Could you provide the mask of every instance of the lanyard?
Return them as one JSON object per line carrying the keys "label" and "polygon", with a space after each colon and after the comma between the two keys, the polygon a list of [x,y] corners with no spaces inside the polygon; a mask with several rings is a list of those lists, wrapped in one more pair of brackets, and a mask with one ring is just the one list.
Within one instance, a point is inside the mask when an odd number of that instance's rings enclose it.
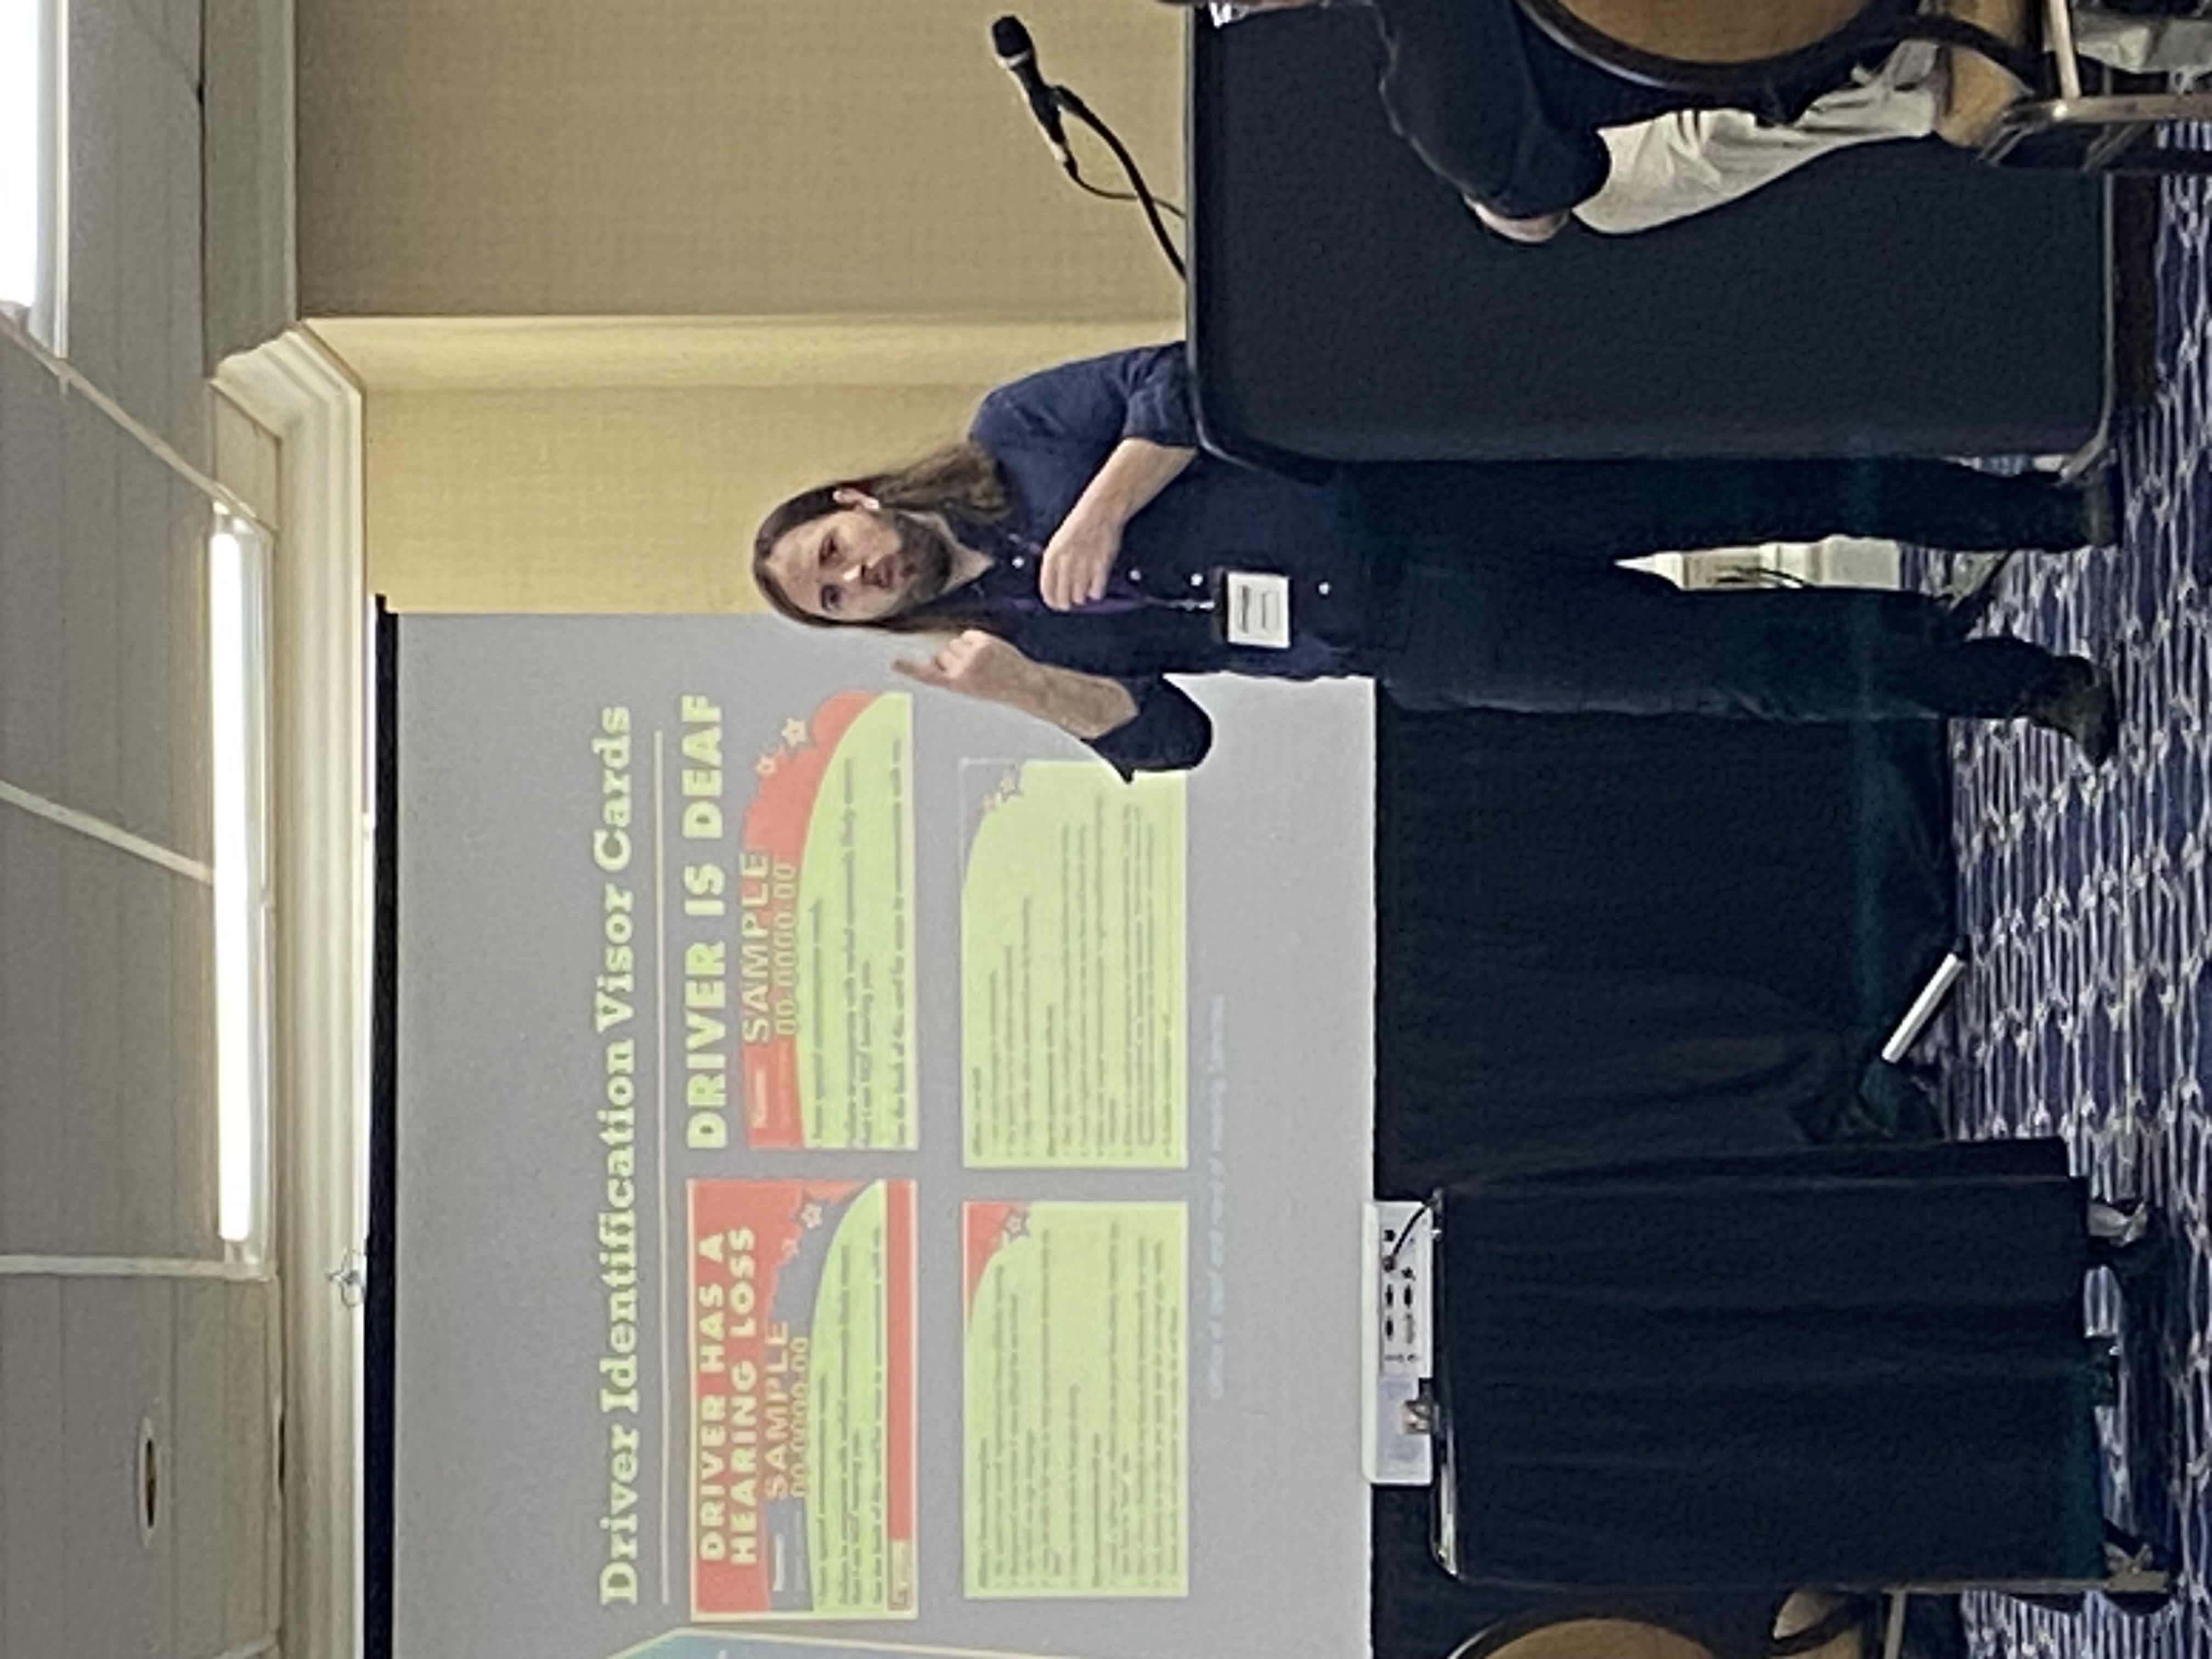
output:
{"label": "lanyard", "polygon": [[1009,532],[1000,531],[1003,539],[1019,550],[1018,556],[1008,559],[1008,566],[1022,576],[1021,590],[998,601],[1020,615],[1102,616],[1145,610],[1210,615],[1219,609],[1214,597],[1176,599],[1132,590],[1132,585],[1109,574],[1108,592],[1097,600],[1089,601],[1068,611],[1060,611],[1046,605],[1036,592],[1032,568],[1041,562],[1042,550],[1036,543]]}
{"label": "lanyard", "polygon": [[1210,615],[1219,608],[1214,598],[1171,599],[1145,593],[1110,593],[1065,611],[1054,610],[1033,593],[1018,594],[1000,601],[1009,609],[1024,615],[1081,617],[1121,614],[1144,610]]}

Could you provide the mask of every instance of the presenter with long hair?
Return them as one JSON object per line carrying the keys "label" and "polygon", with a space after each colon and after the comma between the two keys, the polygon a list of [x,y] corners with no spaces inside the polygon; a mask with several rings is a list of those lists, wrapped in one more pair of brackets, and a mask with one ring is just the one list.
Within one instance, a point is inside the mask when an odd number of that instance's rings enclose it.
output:
{"label": "presenter with long hair", "polygon": [[796,622],[939,636],[900,668],[919,682],[1021,709],[1069,732],[1126,773],[1195,765],[1212,740],[1206,715],[1165,676],[1222,672],[1294,679],[1365,674],[1407,708],[1689,714],[1808,723],[1954,717],[2026,720],[2063,734],[2101,762],[2118,740],[2111,684],[2092,662],[2009,638],[1967,638],[1950,607],[1920,594],[1838,588],[1694,594],[1616,562],[1649,553],[1858,533],[1958,550],[2069,550],[2109,538],[2114,511],[2108,479],[2085,489],[1922,461],[1582,463],[1346,469],[1324,483],[1297,482],[1199,451],[1181,346],[1166,345],[1073,362],[1012,382],[986,397],[965,441],[907,468],[816,486],[776,507],[754,538],[753,573],[767,601]]}

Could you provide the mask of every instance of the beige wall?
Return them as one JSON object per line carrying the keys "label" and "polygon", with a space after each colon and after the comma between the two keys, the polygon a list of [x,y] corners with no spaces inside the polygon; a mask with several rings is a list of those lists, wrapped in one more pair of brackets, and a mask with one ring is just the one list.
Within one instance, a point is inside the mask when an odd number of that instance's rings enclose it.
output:
{"label": "beige wall", "polygon": [[323,320],[312,327],[372,392],[545,389],[908,385],[970,387],[994,384],[1050,362],[1175,338],[1178,329],[1172,317],[1101,322],[976,323],[927,317],[695,318],[361,319]]}
{"label": "beige wall", "polygon": [[[301,316],[876,315],[1055,321],[1176,316],[1180,295],[1134,210],[1079,195],[1052,164],[987,42],[994,0],[298,0],[300,303]],[[1024,0],[1047,75],[1073,85],[1128,141],[1164,192],[1181,197],[1182,19],[1151,0]]]}
{"label": "beige wall", "polygon": [[[1133,209],[1081,197],[1056,171],[988,44],[998,0],[297,0],[299,309],[364,387],[370,582],[400,610],[714,611],[757,605],[740,557],[752,522],[775,498],[835,472],[900,459],[958,434],[984,388],[1045,363],[1177,333],[1182,295]],[[1182,17],[1149,0],[1023,0],[1049,76],[1072,82],[1124,133],[1164,190],[1181,195]]]}
{"label": "beige wall", "polygon": [[1145,331],[1108,328],[951,328],[922,323],[757,327],[671,322],[637,329],[582,322],[416,329],[393,324],[325,328],[367,374],[367,515],[370,585],[401,611],[696,611],[757,608],[744,562],[751,527],[775,501],[829,477],[898,461],[959,434],[986,387],[1042,363],[1133,342]]}
{"label": "beige wall", "polygon": [[975,399],[970,388],[836,388],[818,391],[733,389],[380,392],[366,401],[368,580],[401,611],[715,611],[755,607],[743,557],[751,526],[774,501],[837,471],[902,456],[957,429]]}

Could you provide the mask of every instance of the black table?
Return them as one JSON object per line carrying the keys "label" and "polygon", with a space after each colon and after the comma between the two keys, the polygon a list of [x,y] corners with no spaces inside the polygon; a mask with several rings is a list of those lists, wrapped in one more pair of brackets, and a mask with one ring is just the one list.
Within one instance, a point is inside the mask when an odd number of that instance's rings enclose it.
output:
{"label": "black table", "polygon": [[2108,378],[2107,186],[2060,172],[1993,170],[1936,141],[1869,146],[1814,165],[1726,210],[1631,238],[1604,238],[1575,226],[1545,247],[1515,246],[1478,228],[1452,192],[1390,131],[1375,90],[1378,42],[1358,9],[1266,17],[1220,30],[1196,21],[1190,46],[1188,333],[1205,437],[1226,453],[1262,461],[1788,455],[2069,453],[2094,441],[2103,416]]}
{"label": "black table", "polygon": [[[1376,766],[1376,1193],[1414,1199],[1463,1179],[1748,1151],[1792,1152],[1850,1128],[1861,1072],[1955,933],[1947,742],[1936,724],[1790,728],[1746,721],[1406,713],[1378,700]],[[1432,1558],[1428,1491],[1378,1487],[1371,1496],[1371,1628],[1376,1659],[1442,1659],[1476,1631],[1530,1611],[1588,1606],[1589,1593],[1468,1585],[1449,1577]],[[1763,1656],[1774,1597],[1764,1590],[1661,1592],[1608,1600],[1697,1630],[1723,1655]]]}
{"label": "black table", "polygon": [[1585,1590],[1784,1591],[1801,1583],[1872,1590],[1911,1581],[1982,1582],[2094,1577],[2102,1571],[2097,1457],[2081,1322],[2087,1193],[2057,1140],[1733,1154],[1468,1182],[1437,1195],[1436,1395],[1443,1420],[1438,1540],[1455,1573],[1478,1583]]}

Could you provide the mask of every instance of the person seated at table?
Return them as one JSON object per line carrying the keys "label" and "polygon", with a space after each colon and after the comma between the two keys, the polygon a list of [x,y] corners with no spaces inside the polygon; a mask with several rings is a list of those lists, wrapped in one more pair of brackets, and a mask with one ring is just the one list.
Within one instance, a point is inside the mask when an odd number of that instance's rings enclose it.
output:
{"label": "person seated at table", "polygon": [[900,670],[920,683],[1008,705],[1059,726],[1124,772],[1194,766],[1211,744],[1207,716],[1164,675],[1224,672],[1302,679],[1365,673],[1404,708],[1712,715],[1806,723],[1956,717],[2027,720],[2070,738],[2094,762],[2113,751],[2118,720],[2109,680],[2092,662],[2011,638],[1960,638],[1946,606],[1925,594],[1832,588],[1696,594],[1613,562],[1653,552],[1859,533],[1954,549],[2069,549],[2108,538],[2115,509],[2108,479],[2084,492],[2040,477],[2000,477],[1942,463],[1791,461],[1555,463],[1346,469],[1326,483],[1302,483],[1199,453],[1182,347],[1173,343],[1072,362],[1004,386],[985,398],[965,441],[915,465],[805,489],[769,514],[753,541],[753,574],[770,606],[800,623],[947,636]]}
{"label": "person seated at table", "polygon": [[[1513,0],[1166,0],[1169,4],[1206,4],[1218,22],[1317,5],[1366,4],[1381,28],[1389,56],[1379,90],[1394,126],[1491,231],[1518,242],[1549,241],[1572,219],[1609,235],[1650,229],[1731,203],[1810,162],[1864,143],[1941,136],[1971,146],[2018,88],[1998,68],[1922,42],[1909,42],[1806,105],[1785,125],[1742,108],[1694,106],[1689,96],[1635,85],[1576,58],[1534,26]],[[2212,18],[2127,15],[2085,5],[2074,13],[2080,53],[2134,73],[2212,66]],[[1951,96],[1954,75],[1972,76],[1964,109]]]}

